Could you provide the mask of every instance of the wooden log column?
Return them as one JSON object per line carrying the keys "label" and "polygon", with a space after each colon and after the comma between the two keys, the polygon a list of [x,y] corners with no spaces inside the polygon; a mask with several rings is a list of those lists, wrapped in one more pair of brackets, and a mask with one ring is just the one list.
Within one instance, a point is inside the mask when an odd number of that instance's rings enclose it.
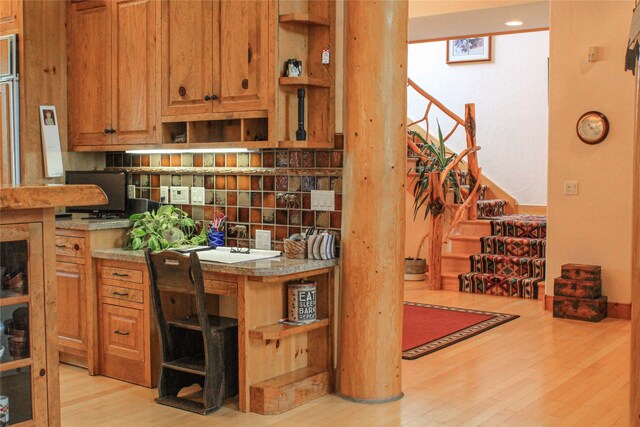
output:
{"label": "wooden log column", "polygon": [[403,266],[405,235],[406,133],[407,34],[408,14],[408,1],[361,1],[346,1],[346,56],[345,149],[342,260],[342,286],[340,316],[337,393],[346,399],[370,403],[380,403],[401,398],[401,350],[403,303]]}

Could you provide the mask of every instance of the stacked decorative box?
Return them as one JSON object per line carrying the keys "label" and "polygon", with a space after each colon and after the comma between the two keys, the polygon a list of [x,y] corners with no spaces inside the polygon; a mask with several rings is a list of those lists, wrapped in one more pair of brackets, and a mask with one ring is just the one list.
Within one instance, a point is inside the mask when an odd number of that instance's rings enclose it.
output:
{"label": "stacked decorative box", "polygon": [[562,268],[561,277],[554,279],[554,292],[553,313],[554,317],[597,322],[607,317],[607,297],[601,294],[601,266],[574,264],[564,264]]}

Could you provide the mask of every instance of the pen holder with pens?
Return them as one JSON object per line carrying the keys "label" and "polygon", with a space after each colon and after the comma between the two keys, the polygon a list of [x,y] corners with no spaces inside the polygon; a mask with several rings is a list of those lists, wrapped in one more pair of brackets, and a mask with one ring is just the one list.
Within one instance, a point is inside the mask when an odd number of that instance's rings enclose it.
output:
{"label": "pen holder with pens", "polygon": [[225,238],[224,231],[213,231],[213,230],[207,233],[208,247],[213,248],[224,246],[224,240]]}

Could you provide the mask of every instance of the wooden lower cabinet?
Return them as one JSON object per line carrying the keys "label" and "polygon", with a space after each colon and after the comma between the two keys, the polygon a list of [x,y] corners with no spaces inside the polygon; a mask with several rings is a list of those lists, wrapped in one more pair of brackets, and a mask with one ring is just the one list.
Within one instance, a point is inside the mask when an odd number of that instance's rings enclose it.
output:
{"label": "wooden lower cabinet", "polygon": [[84,265],[66,262],[57,262],[56,267],[56,274],[58,290],[59,325],[58,332],[58,342],[60,346],[65,348],[68,353],[86,357],[87,343],[87,315],[86,292],[87,283],[86,278],[86,273]]}
{"label": "wooden lower cabinet", "polygon": [[95,270],[91,258],[91,250],[123,246],[127,229],[87,230],[65,229],[63,221],[56,229],[55,245],[56,255],[56,272],[58,295],[58,343],[61,362],[87,368],[89,374],[95,376],[98,372],[98,299]]}
{"label": "wooden lower cabinet", "polygon": [[157,383],[158,370],[160,355],[156,326],[151,309],[146,264],[96,259],[97,284],[99,292],[99,310],[100,374],[125,381],[149,387],[155,387]]}

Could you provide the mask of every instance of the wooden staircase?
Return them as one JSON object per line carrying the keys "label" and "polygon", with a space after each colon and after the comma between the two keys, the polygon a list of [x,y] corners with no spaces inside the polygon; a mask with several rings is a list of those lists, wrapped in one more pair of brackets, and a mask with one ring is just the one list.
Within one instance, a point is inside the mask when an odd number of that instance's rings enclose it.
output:
{"label": "wooden staircase", "polygon": [[480,238],[491,233],[491,228],[488,220],[481,219],[471,220],[468,219],[460,221],[458,229],[459,234],[450,237],[450,248],[444,247],[442,257],[442,290],[458,291],[459,287],[458,275],[469,271],[470,265],[469,257],[481,250]]}

